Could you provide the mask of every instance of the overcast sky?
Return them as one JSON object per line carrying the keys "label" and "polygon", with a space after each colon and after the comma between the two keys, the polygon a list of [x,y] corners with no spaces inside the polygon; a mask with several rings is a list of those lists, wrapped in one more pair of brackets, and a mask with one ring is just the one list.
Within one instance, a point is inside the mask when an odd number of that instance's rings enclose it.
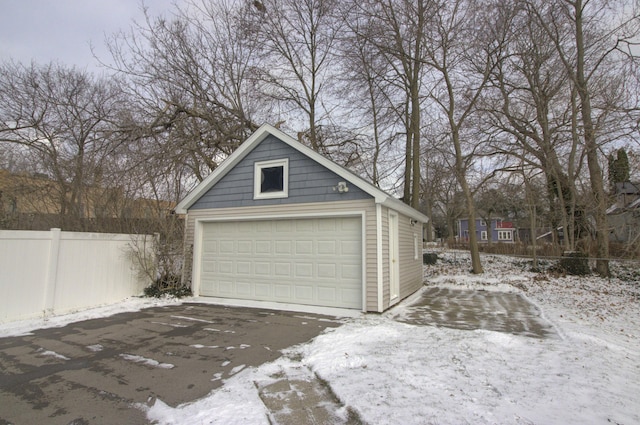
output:
{"label": "overcast sky", "polygon": [[[56,60],[64,64],[77,66],[90,71],[101,72],[92,55],[90,45],[93,45],[98,56],[109,62],[108,54],[105,45],[105,36],[121,30],[127,30],[131,25],[133,20],[143,21],[140,0],[0,0],[0,62],[11,59],[27,64],[34,60],[41,64]],[[173,0],[144,0],[153,15],[163,14],[170,16]]]}

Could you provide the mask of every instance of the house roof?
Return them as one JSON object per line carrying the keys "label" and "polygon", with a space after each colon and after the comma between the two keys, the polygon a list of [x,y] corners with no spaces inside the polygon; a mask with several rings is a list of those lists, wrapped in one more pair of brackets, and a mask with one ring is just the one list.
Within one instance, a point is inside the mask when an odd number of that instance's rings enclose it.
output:
{"label": "house roof", "polygon": [[425,223],[429,220],[427,216],[407,205],[344,168],[311,149],[305,146],[290,136],[270,125],[264,124],[257,130],[208,176],[193,189],[175,208],[175,212],[179,214],[185,214],[190,207],[202,196],[217,183],[267,137],[271,135],[338,175],[374,198],[377,203],[393,209],[421,222]]}
{"label": "house roof", "polygon": [[617,182],[615,185],[615,190],[616,194],[640,194],[640,183],[627,181],[625,182]]}

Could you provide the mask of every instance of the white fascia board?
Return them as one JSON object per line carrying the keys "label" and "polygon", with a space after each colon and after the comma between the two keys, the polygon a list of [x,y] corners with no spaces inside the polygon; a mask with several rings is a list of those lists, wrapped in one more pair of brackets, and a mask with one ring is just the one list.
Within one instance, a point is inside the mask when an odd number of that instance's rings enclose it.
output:
{"label": "white fascia board", "polygon": [[405,215],[422,223],[429,223],[429,217],[423,214],[417,210],[401,201],[394,198],[388,196],[387,200],[381,203],[387,207],[391,209],[395,210]]}
{"label": "white fascia board", "polygon": [[208,176],[201,182],[175,207],[174,211],[178,214],[185,214],[190,207],[205,193],[212,187],[234,167],[261,141],[269,135],[262,126],[255,132],[228,157]]}
{"label": "white fascia board", "polygon": [[269,126],[272,134],[292,147],[325,167],[355,186],[372,196],[375,200],[375,204],[381,204],[402,213],[407,216],[423,223],[427,223],[429,218],[413,208],[394,198],[390,195],[379,189],[363,179],[340,166],[311,149],[303,145],[296,140],[284,133],[273,127]]}
{"label": "white fascia board", "polygon": [[286,134],[272,126],[264,124],[261,128],[267,127],[270,133],[291,147],[328,169],[373,197],[377,203],[382,203],[390,196],[383,191],[377,188],[370,183],[330,160]]}
{"label": "white fascia board", "polygon": [[175,212],[179,214],[185,214],[190,207],[205,193],[244,158],[254,147],[268,136],[272,135],[288,145],[336,174],[373,197],[376,203],[393,209],[421,222],[425,223],[429,221],[428,217],[416,210],[391,196],[373,185],[330,160],[278,129],[268,124],[264,124],[257,130],[217,168],[184,198],[175,208]]}

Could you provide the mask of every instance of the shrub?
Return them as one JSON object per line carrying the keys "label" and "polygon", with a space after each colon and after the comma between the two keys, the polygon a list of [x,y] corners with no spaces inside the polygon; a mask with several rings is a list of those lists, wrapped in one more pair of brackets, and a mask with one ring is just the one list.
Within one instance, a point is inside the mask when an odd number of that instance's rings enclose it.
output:
{"label": "shrub", "polygon": [[148,297],[154,297],[159,298],[165,296],[171,296],[179,298],[192,295],[191,288],[182,284],[179,276],[171,275],[167,275],[159,278],[151,285],[144,289],[144,295]]}

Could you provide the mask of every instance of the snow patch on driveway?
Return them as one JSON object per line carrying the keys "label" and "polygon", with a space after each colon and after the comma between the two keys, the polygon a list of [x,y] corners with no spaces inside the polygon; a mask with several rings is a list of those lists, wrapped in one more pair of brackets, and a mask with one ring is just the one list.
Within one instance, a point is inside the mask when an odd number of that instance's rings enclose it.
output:
{"label": "snow patch on driveway", "polygon": [[146,358],[142,356],[137,355],[125,354],[120,354],[120,358],[121,357],[126,360],[142,364],[153,367],[165,369],[171,369],[175,367],[175,365],[168,363],[162,363],[157,361],[153,359]]}
{"label": "snow patch on driveway", "polygon": [[45,350],[41,348],[36,351],[38,352],[40,356],[51,357],[66,361],[71,360],[69,357],[65,356],[54,351],[49,350]]}

